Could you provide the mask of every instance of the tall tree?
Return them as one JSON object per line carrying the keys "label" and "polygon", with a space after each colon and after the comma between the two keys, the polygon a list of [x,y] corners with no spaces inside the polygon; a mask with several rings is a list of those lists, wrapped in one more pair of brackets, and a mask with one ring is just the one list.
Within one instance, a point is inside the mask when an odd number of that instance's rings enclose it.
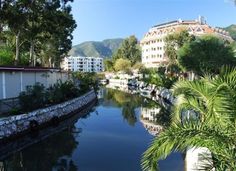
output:
{"label": "tall tree", "polygon": [[[52,1],[44,0],[34,0],[30,1],[20,0],[5,0],[2,5],[1,16],[10,30],[15,33],[16,41],[16,62],[19,58],[19,52],[20,42],[20,38],[25,38],[29,47],[29,51],[30,61],[31,65],[35,66],[36,62],[36,58],[43,54],[49,58],[50,55],[49,63],[53,63],[58,66],[60,62],[60,58],[71,49],[72,33],[76,26],[76,24],[71,13],[71,8],[68,4],[69,2],[73,2],[73,0],[56,0]],[[45,59],[39,58],[41,62],[46,60]]]}
{"label": "tall tree", "polygon": [[105,59],[104,61],[105,71],[114,71],[113,65],[113,61],[110,59]]}
{"label": "tall tree", "polygon": [[169,65],[177,64],[177,50],[183,46],[185,44],[183,43],[188,43],[194,40],[195,40],[195,36],[189,34],[187,30],[184,30],[182,31],[167,35],[165,38],[165,55],[168,57],[169,61]]}
{"label": "tall tree", "polygon": [[137,62],[141,61],[141,51],[138,42],[137,38],[135,36],[131,36],[127,38],[122,42],[122,43],[120,48],[115,52],[112,58],[114,59],[112,60],[118,60],[116,59],[122,58],[130,60],[132,65],[136,63]]}
{"label": "tall tree", "polygon": [[20,46],[20,37],[26,24],[25,5],[22,1],[8,0],[6,0],[2,2],[1,13],[0,12],[1,18],[2,22],[3,20],[3,25],[7,26],[10,31],[14,33],[15,37],[15,64],[18,64],[19,60]]}
{"label": "tall tree", "polygon": [[[73,36],[72,35],[73,30],[76,28],[76,24],[71,13],[71,8],[68,4],[66,7],[64,3],[60,10],[49,10],[45,13],[44,14],[44,18],[49,22],[46,22],[44,26],[49,34],[48,33],[47,38],[44,44],[48,47],[48,49],[50,56],[48,58],[50,66],[59,66],[62,57],[66,55],[67,52],[71,49]],[[58,21],[56,22],[53,21]]]}
{"label": "tall tree", "polygon": [[184,46],[178,50],[178,59],[179,63],[184,69],[188,71],[192,71],[197,74],[199,75],[203,75],[205,73],[218,73],[220,69],[223,65],[228,65],[235,66],[236,64],[236,58],[234,57],[234,53],[231,46],[229,45],[219,38],[212,36],[208,35],[199,38],[194,41],[184,44]]}
{"label": "tall tree", "polygon": [[119,58],[121,59],[117,59],[114,65],[115,72],[116,71],[124,71],[129,72],[129,71],[131,67],[131,62],[127,59]]}

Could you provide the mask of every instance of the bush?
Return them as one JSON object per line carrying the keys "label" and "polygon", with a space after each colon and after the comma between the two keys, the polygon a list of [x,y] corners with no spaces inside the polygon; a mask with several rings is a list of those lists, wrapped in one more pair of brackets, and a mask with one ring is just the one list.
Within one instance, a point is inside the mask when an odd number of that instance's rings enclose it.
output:
{"label": "bush", "polygon": [[22,112],[21,111],[19,108],[18,108],[13,108],[9,111],[10,115],[17,115]]}
{"label": "bush", "polygon": [[26,91],[21,92],[19,96],[19,101],[22,109],[27,112],[42,107],[45,103],[46,102],[45,95],[45,87],[41,84],[37,83],[33,86],[28,86],[26,87]]}
{"label": "bush", "polygon": [[22,92],[19,97],[20,105],[22,109],[22,111],[28,112],[45,106],[59,103],[76,97],[85,92],[78,91],[80,90],[74,85],[75,84],[71,81],[67,81],[63,83],[60,81],[55,84],[47,89],[41,84],[37,83],[33,86],[27,86],[26,91]]}
{"label": "bush", "polygon": [[14,57],[13,59],[14,54],[12,52],[10,48],[4,46],[0,46],[0,65],[13,65],[14,61]]}
{"label": "bush", "polygon": [[75,80],[78,80],[79,84],[79,89],[81,93],[84,93],[88,91],[92,88],[96,91],[98,90],[98,79],[99,79],[97,74],[93,72],[92,73],[86,72],[75,72],[74,71],[73,76]]}
{"label": "bush", "polygon": [[48,100],[48,104],[54,104],[62,102],[76,97],[79,96],[80,93],[78,88],[76,87],[72,81],[68,81],[63,83],[60,81],[55,84],[47,89],[46,95]]}
{"label": "bush", "polygon": [[169,73],[165,73],[165,67],[160,67],[157,69],[153,68],[149,69],[146,69],[142,71],[146,75],[148,75],[148,77],[144,77],[143,81],[150,84],[154,84],[158,86],[165,87],[169,89],[178,79],[178,77],[171,72]]}

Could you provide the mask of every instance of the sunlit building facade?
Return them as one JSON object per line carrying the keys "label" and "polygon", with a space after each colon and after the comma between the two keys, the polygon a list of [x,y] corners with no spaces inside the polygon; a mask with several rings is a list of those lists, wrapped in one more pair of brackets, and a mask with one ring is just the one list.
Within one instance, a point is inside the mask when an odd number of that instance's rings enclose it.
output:
{"label": "sunlit building facade", "polygon": [[70,71],[90,72],[100,72],[104,71],[104,69],[103,58],[99,57],[83,57],[79,56],[75,57],[73,56],[68,57],[64,58],[63,63],[62,61],[61,67],[63,70]]}
{"label": "sunlit building facade", "polygon": [[142,50],[142,63],[148,68],[153,67],[157,67],[161,65],[166,65],[164,64],[168,63],[168,58],[165,54],[165,37],[169,34],[182,31],[182,30],[186,30],[191,34],[195,35],[196,36],[200,36],[206,34],[216,35],[217,36],[229,41],[233,41],[233,40],[229,34],[229,33],[222,29],[218,28],[214,28],[208,25],[204,19],[203,17],[199,17],[199,19],[195,20],[182,20],[180,19],[178,20],[165,23],[154,26],[147,32],[143,38],[140,43]]}

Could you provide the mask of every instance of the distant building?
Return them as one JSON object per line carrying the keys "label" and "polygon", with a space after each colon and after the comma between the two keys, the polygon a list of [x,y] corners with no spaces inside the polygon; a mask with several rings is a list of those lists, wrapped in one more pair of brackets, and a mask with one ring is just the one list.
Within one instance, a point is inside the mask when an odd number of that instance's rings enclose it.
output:
{"label": "distant building", "polygon": [[234,40],[230,37],[229,33],[222,29],[218,28],[214,28],[206,24],[206,22],[203,17],[199,17],[199,19],[195,20],[182,20],[180,19],[178,20],[165,23],[154,26],[146,33],[144,37],[141,41],[140,43],[142,50],[142,63],[148,68],[153,67],[157,67],[168,62],[168,58],[165,54],[165,43],[164,41],[166,36],[169,34],[177,32],[184,30],[186,30],[191,34],[198,36],[200,36],[206,34],[210,34],[215,35],[231,42]]}
{"label": "distant building", "polygon": [[79,56],[75,57],[73,56],[69,56],[71,57],[66,57],[62,63],[61,66],[62,69],[68,71],[73,71],[90,72],[100,72],[104,71],[104,69],[103,58],[99,57],[83,57]]}

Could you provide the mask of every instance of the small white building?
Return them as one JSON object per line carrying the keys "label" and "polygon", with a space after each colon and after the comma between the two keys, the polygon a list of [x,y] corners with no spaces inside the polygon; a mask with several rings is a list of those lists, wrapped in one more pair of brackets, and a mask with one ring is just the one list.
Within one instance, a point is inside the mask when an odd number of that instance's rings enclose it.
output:
{"label": "small white building", "polygon": [[100,72],[104,71],[104,69],[103,58],[99,57],[90,57],[74,56],[71,56],[64,58],[63,63],[62,61],[61,68],[64,70],[69,71],[73,71],[90,72]]}

